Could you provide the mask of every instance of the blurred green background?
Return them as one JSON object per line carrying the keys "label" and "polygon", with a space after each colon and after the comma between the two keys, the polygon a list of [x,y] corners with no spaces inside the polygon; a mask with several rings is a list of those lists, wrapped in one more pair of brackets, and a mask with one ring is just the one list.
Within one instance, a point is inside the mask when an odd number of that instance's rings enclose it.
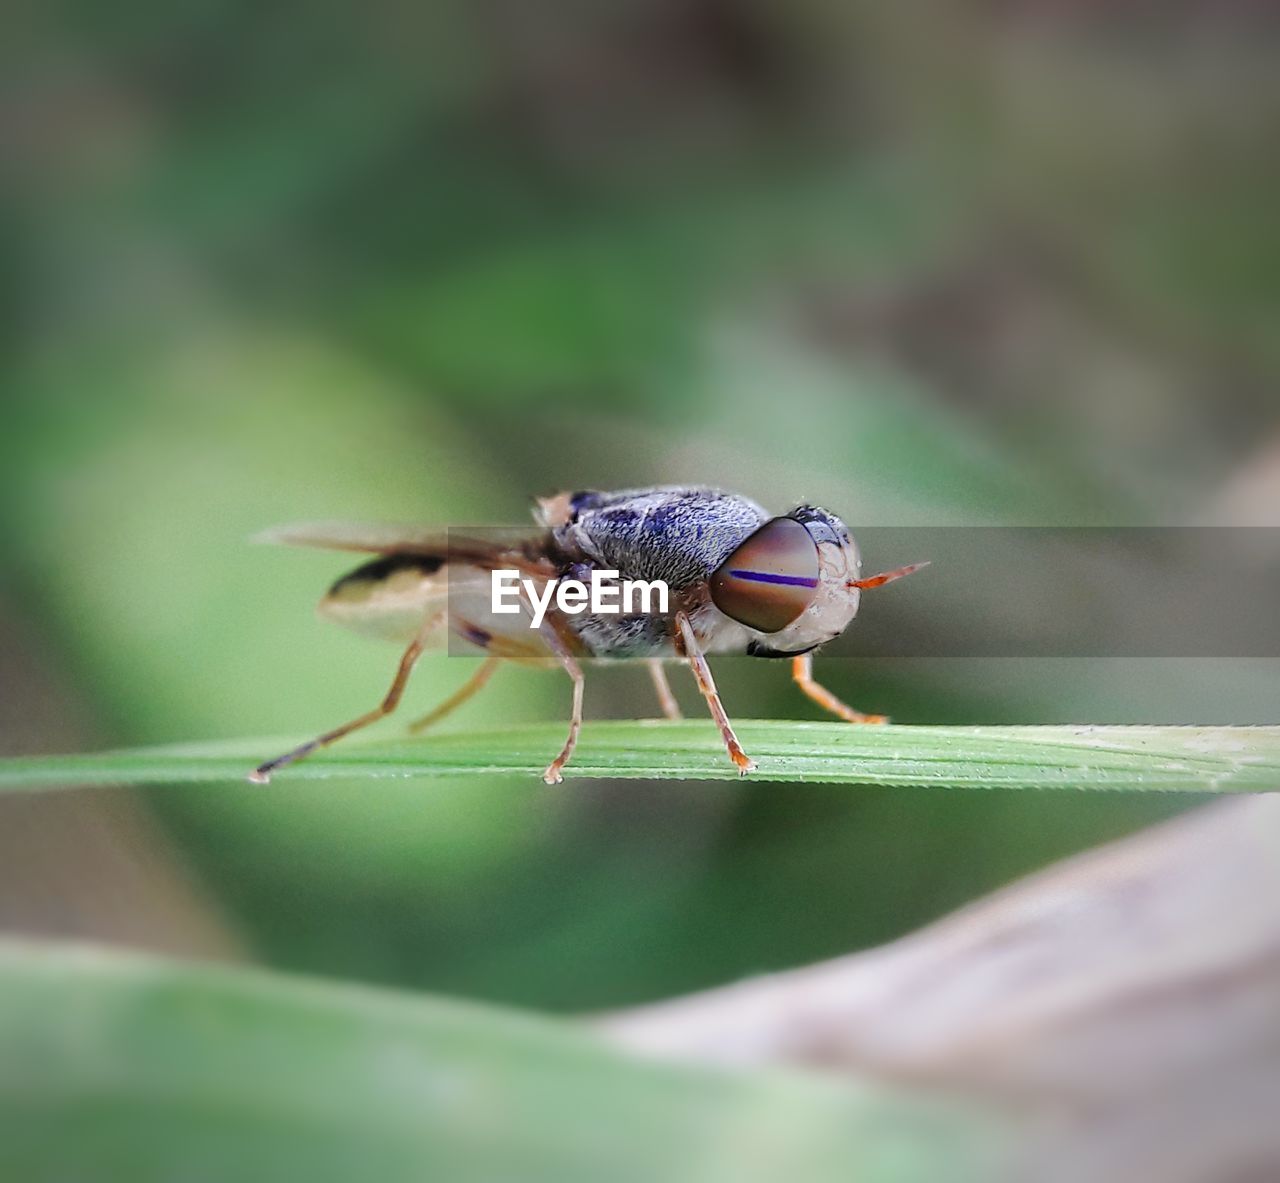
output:
{"label": "blurred green background", "polygon": [[[3,430],[0,434],[0,746],[16,753],[254,734],[306,736],[374,704],[390,679],[397,653],[315,621],[311,605],[348,563],[340,556],[249,547],[251,533],[292,519],[355,518],[463,524],[522,522],[534,492],[694,481],[738,489],[779,510],[809,498],[860,524],[1277,522],[1280,491],[1276,19],[1265,4],[765,3],[742,0],[450,0],[423,5],[73,4],[29,10],[6,19],[3,121]],[[881,943],[1033,867],[1186,806],[1171,799],[711,784],[467,782],[238,786],[0,801],[0,924],[569,1011],[635,1003]],[[829,662],[823,678],[848,701],[906,722],[1275,722],[1274,662]],[[511,668],[447,727],[566,716],[569,690],[557,676]],[[730,712],[741,716],[816,717],[776,665],[723,658],[716,666]],[[618,667],[588,679],[588,718],[654,712],[644,671]],[[444,656],[420,666],[405,715],[432,705],[472,667]],[[927,555],[867,555],[876,570]]]}

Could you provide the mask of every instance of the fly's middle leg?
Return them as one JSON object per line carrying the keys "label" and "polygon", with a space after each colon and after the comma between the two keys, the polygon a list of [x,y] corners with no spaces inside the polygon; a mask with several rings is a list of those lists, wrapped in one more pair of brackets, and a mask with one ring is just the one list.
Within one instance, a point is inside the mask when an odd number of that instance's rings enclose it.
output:
{"label": "fly's middle leg", "polygon": [[661,710],[667,719],[675,721],[683,719],[683,714],[670,686],[662,659],[652,658],[646,661],[654,688]]}

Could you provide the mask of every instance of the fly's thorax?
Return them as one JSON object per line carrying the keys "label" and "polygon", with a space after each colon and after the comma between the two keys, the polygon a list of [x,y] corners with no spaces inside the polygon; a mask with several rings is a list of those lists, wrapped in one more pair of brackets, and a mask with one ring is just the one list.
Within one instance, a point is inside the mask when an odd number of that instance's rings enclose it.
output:
{"label": "fly's thorax", "polygon": [[579,640],[584,651],[592,657],[608,659],[629,659],[677,656],[671,615],[653,614],[613,615],[587,614],[569,618],[569,627]]}
{"label": "fly's thorax", "polygon": [[617,570],[623,579],[663,580],[674,594],[707,579],[729,553],[768,520],[768,514],[758,504],[738,495],[707,488],[654,488],[623,491],[619,493],[582,492],[545,500],[538,515],[552,527],[552,538],[563,562],[584,561],[594,568]]}

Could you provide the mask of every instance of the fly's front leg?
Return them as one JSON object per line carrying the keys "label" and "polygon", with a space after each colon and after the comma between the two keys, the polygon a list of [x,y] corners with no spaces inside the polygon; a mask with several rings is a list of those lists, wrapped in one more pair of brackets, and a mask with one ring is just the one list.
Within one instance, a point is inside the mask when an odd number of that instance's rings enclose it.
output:
{"label": "fly's front leg", "polygon": [[417,734],[425,730],[449,714],[471,698],[485,685],[500,663],[501,658],[489,654],[469,679],[456,692],[425,715],[411,723],[408,728],[410,734]]}
{"label": "fly's front leg", "polygon": [[721,702],[708,664],[702,652],[688,616],[679,610],[675,615],[680,646],[689,662],[700,691],[706,700],[711,714],[719,729],[730,758],[738,768],[740,775],[745,775],[757,766],[746,754],[739,742]]}
{"label": "fly's front leg", "polygon": [[846,721],[853,723],[882,724],[888,722],[887,716],[863,713],[849,706],[824,687],[814,680],[812,672],[812,652],[795,657],[792,664],[792,675],[795,682],[806,696],[826,710]]}
{"label": "fly's front leg", "polygon": [[661,659],[652,658],[646,662],[657,697],[664,716],[670,720],[677,721],[683,719],[682,711],[672,691]]}
{"label": "fly's front leg", "polygon": [[443,614],[434,614],[423,626],[416,637],[403,654],[393,682],[382,702],[372,710],[303,744],[296,748],[260,765],[247,776],[250,781],[259,784],[267,784],[276,770],[293,763],[363,727],[373,723],[391,713],[398,706],[412,670],[423,650],[425,638],[438,623]]}

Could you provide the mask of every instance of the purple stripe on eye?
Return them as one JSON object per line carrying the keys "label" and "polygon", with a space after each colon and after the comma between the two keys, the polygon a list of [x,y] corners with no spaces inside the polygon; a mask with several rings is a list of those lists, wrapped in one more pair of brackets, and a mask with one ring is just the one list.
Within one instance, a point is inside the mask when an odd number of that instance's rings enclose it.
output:
{"label": "purple stripe on eye", "polygon": [[793,586],[812,587],[818,586],[818,580],[814,578],[776,574],[772,573],[738,569],[730,569],[729,575],[742,580],[756,582]]}

